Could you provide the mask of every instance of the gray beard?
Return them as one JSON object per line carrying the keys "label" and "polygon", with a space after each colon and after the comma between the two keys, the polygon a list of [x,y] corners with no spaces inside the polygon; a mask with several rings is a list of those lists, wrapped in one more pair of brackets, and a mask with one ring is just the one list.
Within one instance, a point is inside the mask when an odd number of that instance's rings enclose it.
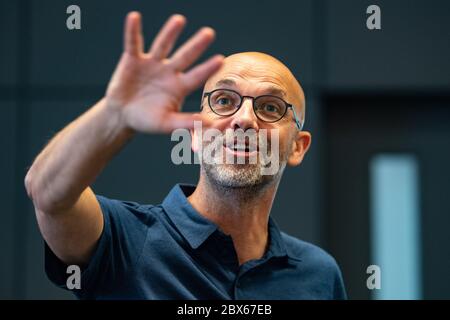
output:
{"label": "gray beard", "polygon": [[[224,163],[222,155],[213,153],[212,158],[215,161],[203,161],[203,157],[201,157],[201,170],[204,177],[209,186],[215,190],[217,194],[225,197],[232,196],[231,198],[235,200],[242,199],[251,199],[256,197],[269,187],[278,183],[286,166],[288,155],[285,153],[279,154],[279,168],[273,175],[263,174],[265,165],[261,162],[258,154],[258,160],[254,163],[236,164]],[[213,142],[203,142],[203,152],[206,152],[208,146],[218,147],[216,145],[222,145],[222,140],[217,139]],[[266,150],[271,150],[270,145]]]}
{"label": "gray beard", "polygon": [[225,197],[232,196],[236,199],[248,200],[256,197],[268,188],[279,181],[286,165],[286,161],[280,162],[280,167],[278,171],[275,175],[261,175],[261,164],[216,164],[202,163],[201,169],[210,187],[214,188],[217,192]]}

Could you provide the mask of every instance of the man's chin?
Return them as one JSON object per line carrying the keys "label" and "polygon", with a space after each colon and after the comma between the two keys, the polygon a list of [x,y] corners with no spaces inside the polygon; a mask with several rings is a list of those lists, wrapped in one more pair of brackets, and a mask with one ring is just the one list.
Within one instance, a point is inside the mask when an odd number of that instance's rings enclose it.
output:
{"label": "man's chin", "polygon": [[227,170],[231,172],[251,171],[260,170],[261,166],[262,165],[256,164],[245,163],[241,164],[236,163],[232,164],[225,164],[215,165],[216,168],[222,170]]}
{"label": "man's chin", "polygon": [[235,189],[254,188],[267,183],[271,178],[266,176],[262,176],[260,165],[256,164],[222,164],[218,165],[207,165],[204,169],[209,181],[214,184],[223,188]]}

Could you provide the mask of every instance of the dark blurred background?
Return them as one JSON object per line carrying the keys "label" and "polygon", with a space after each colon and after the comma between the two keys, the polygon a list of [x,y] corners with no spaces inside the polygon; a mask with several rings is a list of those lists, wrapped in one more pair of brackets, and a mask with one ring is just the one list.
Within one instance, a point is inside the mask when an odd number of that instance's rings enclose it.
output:
{"label": "dark blurred background", "polygon": [[[173,13],[183,13],[189,21],[180,43],[204,24],[216,29],[218,38],[203,58],[215,53],[229,54],[242,51],[262,51],[277,57],[289,67],[303,85],[307,99],[306,129],[312,133],[312,146],[301,166],[286,170],[271,214],[285,232],[321,246],[334,256],[342,269],[350,299],[417,299],[450,298],[450,194],[449,190],[450,172],[450,1],[327,1],[321,0],[279,1],[107,1],[24,0],[0,2],[0,180],[0,299],[73,299],[72,295],[53,286],[45,277],[43,263],[43,242],[37,227],[32,206],[25,193],[23,179],[33,159],[54,134],[100,99],[121,53],[123,20],[128,11],[137,10],[143,12],[144,32],[147,46],[168,16]],[[159,203],[176,182],[197,182],[198,165],[173,165],[169,156],[173,143],[168,136],[139,135],[109,165],[93,186],[95,192],[109,197],[146,203]],[[66,8],[73,3],[81,8],[81,30],[68,30]],[[375,4],[381,8],[381,30],[367,30],[367,6]],[[368,265],[381,266],[381,290],[369,290],[366,285]],[[197,110],[201,96],[198,91],[187,99],[185,110]]]}

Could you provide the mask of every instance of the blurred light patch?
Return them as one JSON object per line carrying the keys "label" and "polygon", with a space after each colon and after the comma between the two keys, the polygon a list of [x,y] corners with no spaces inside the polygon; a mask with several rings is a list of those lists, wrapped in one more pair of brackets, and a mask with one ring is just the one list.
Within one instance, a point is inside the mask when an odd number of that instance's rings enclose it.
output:
{"label": "blurred light patch", "polygon": [[420,263],[421,255],[419,197],[419,166],[415,156],[406,154],[379,154],[372,158],[370,165],[371,229],[372,263],[381,267],[381,289],[373,290],[373,299],[398,299],[405,300],[421,298],[421,268]]}

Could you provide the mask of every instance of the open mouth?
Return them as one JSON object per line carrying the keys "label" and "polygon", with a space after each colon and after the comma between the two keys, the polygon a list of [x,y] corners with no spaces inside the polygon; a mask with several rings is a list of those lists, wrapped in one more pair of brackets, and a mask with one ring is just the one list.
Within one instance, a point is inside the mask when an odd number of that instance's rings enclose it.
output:
{"label": "open mouth", "polygon": [[249,157],[256,154],[258,151],[258,146],[257,144],[253,144],[245,143],[246,144],[241,143],[234,142],[234,143],[224,144],[225,151],[239,157]]}

